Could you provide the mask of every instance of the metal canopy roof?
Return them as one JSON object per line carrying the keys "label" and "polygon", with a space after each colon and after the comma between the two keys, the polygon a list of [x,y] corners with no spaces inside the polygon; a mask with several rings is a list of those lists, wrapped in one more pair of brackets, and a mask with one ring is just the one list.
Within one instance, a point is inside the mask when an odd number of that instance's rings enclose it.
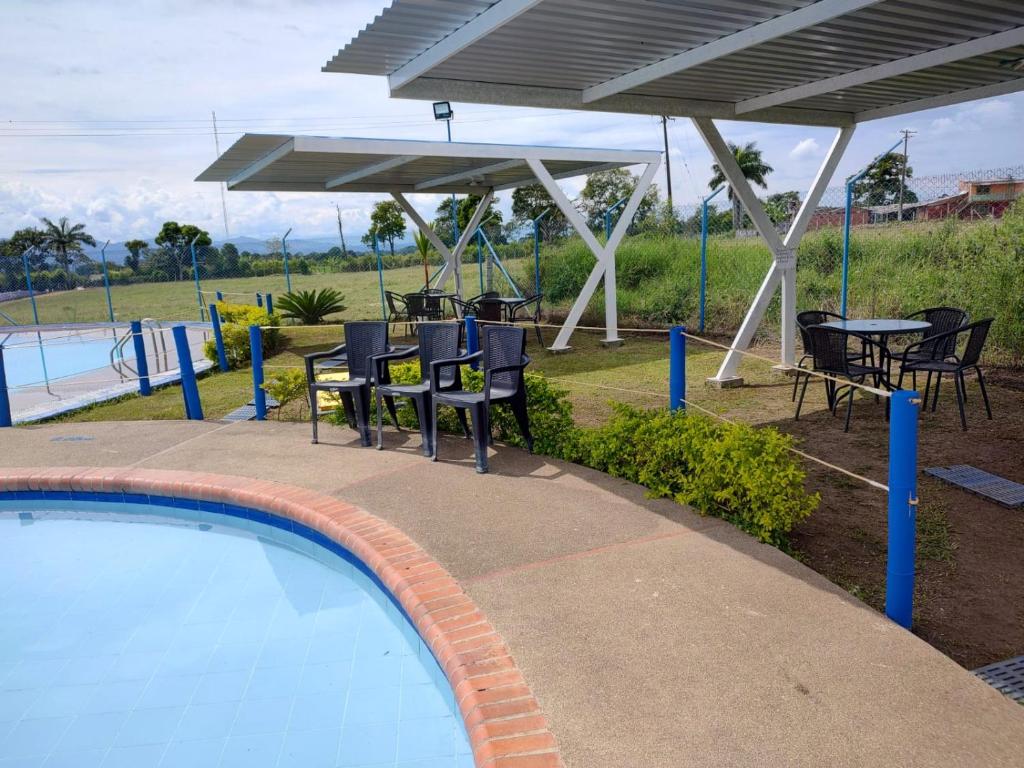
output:
{"label": "metal canopy roof", "polygon": [[517,105],[838,126],[1024,90],[1024,2],[1018,0],[548,0],[396,0],[324,67],[325,71],[388,76],[392,96]]}
{"label": "metal canopy roof", "polygon": [[540,160],[555,179],[568,178],[601,170],[644,163],[658,163],[659,152],[512,145],[254,134],[245,134],[197,177],[196,181],[224,182],[232,190],[281,191],[480,193],[487,189],[502,190],[536,182],[528,160]]}

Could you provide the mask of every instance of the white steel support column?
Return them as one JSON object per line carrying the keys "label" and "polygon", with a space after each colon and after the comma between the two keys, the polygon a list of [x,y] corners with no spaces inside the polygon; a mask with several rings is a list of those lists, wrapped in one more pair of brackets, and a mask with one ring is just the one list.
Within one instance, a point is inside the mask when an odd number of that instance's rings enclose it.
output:
{"label": "white steel support column", "polygon": [[483,216],[494,197],[494,189],[488,189],[475,210],[466,229],[462,234],[454,249],[449,249],[401,192],[393,191],[392,196],[437,250],[444,262],[444,267],[435,285],[442,289],[454,274],[456,285],[456,291],[460,297],[463,297],[461,275],[461,257],[475,233]]}
{"label": "white steel support column", "polygon": [[590,230],[585,221],[566,196],[553,177],[539,159],[528,159],[530,168],[563,214],[594,255],[597,261],[574,304],[551,349],[556,352],[569,349],[568,342],[603,276],[605,289],[605,307],[606,343],[617,343],[621,341],[618,335],[615,253],[653,180],[660,163],[660,159],[649,163],[637,183],[606,244],[601,244]]}
{"label": "white steel support column", "polygon": [[732,153],[710,118],[693,118],[693,122],[723,172],[735,196],[739,198],[773,255],[773,262],[741,325],[730,350],[716,375],[711,381],[720,385],[737,385],[743,383],[737,374],[741,351],[747,348],[762,320],[777,286],[782,285],[782,302],[780,367],[789,368],[794,364],[796,327],[796,251],[812,216],[853,134],[853,126],[840,129],[806,197],[785,238],[781,238],[766,213],[763,205],[742,173]]}

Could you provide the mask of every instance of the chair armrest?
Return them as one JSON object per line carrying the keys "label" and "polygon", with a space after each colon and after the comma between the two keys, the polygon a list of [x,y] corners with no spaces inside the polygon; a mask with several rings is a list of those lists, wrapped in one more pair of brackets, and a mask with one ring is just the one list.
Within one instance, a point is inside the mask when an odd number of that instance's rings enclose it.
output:
{"label": "chair armrest", "polygon": [[303,357],[306,371],[307,383],[311,384],[315,381],[314,370],[314,364],[316,360],[330,358],[347,351],[347,344],[343,344],[329,350],[308,354]]}
{"label": "chair armrest", "polygon": [[945,346],[944,342],[950,338],[963,333],[963,328],[953,330],[927,337],[906,347],[899,356],[901,362],[906,363],[908,354],[919,349],[926,344],[934,345],[931,359],[940,360],[948,356],[940,352]]}
{"label": "chair armrest", "polygon": [[441,368],[456,365],[466,364],[481,359],[483,355],[482,350],[471,354],[467,354],[457,357],[440,359],[432,361],[430,365],[430,384],[432,392],[438,392],[436,383],[439,377]]}
{"label": "chair armrest", "polygon": [[383,383],[389,383],[388,368],[389,361],[395,361],[409,358],[417,355],[419,350],[418,346],[412,346],[392,350],[388,352],[370,357],[370,360],[374,374],[374,380]]}

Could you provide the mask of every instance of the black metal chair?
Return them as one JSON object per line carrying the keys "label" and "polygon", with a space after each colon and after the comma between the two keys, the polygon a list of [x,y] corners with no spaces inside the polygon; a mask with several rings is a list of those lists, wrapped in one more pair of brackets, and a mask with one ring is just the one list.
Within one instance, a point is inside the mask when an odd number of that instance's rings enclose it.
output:
{"label": "black metal chair", "polygon": [[387,290],[385,293],[388,310],[388,322],[396,326],[404,322],[406,325],[406,333],[409,334],[409,326],[412,321],[407,303],[402,295]]}
{"label": "black metal chair", "polygon": [[[371,390],[375,383],[371,358],[389,351],[387,321],[357,321],[345,323],[344,328],[346,343],[329,351],[311,354],[304,357],[309,398],[311,406],[312,442],[318,444],[318,421],[317,392],[331,392],[339,395],[350,427],[358,430],[362,445],[371,446],[369,421],[370,399]],[[317,360],[331,359],[340,360],[342,352],[347,363],[349,377],[347,381],[316,381],[316,365]],[[389,396],[385,400],[393,420],[398,422],[393,397]]]}
{"label": "black metal chair", "polygon": [[[889,388],[887,374],[887,351],[884,345],[862,334],[816,325],[807,328],[813,357],[813,370],[829,377],[824,379],[827,401],[834,416],[841,400],[847,397],[847,408],[844,431],[849,432],[853,398],[856,388],[853,384],[862,384],[870,376],[876,388],[883,386]],[[806,373],[796,409],[795,420],[798,420],[811,374]],[[853,339],[860,342],[862,353],[851,352],[848,345]],[[849,380],[850,384],[840,384],[839,379]],[[876,363],[875,353],[876,349],[878,354]]]}
{"label": "black metal chair", "polygon": [[[897,386],[901,387],[905,374],[928,373],[928,378],[923,403],[927,407],[932,374],[937,375],[931,409],[935,411],[943,374],[951,374],[954,379],[959,413],[962,427],[966,432],[967,426],[965,411],[966,387],[965,373],[973,369],[976,373],[989,421],[993,418],[981,368],[980,359],[993,319],[989,318],[954,329],[942,334],[930,336],[919,342],[909,345],[899,357],[900,373]],[[930,354],[930,358],[921,358],[924,353]],[[964,351],[958,354],[962,342]]]}
{"label": "black metal chair", "polygon": [[409,315],[413,322],[429,321],[438,321],[443,320],[443,312],[440,299],[435,295],[430,295],[423,293],[411,293],[403,296],[408,308]]}
{"label": "black metal chair", "polygon": [[522,301],[510,307],[509,312],[509,321],[514,323],[518,321],[528,321],[533,323],[538,342],[543,348],[544,342],[540,327],[542,294],[527,295]]}
{"label": "black metal chair", "polygon": [[506,304],[503,302],[493,297],[485,297],[475,301],[478,310],[476,319],[487,322],[506,322],[505,310]]}
{"label": "black metal chair", "polygon": [[454,296],[449,297],[454,315],[463,318],[467,315],[472,315],[476,317],[479,311],[479,307],[471,300],[464,300]]}
{"label": "black metal chair", "polygon": [[[489,326],[483,328],[481,333],[482,351],[446,360],[435,360],[431,365],[431,391],[434,411],[432,421],[433,460],[437,461],[437,409],[441,404],[470,410],[472,417],[472,433],[474,438],[476,471],[483,474],[488,471],[487,448],[491,441],[489,413],[491,405],[504,402],[510,406],[530,452],[534,444],[529,427],[524,370],[531,360],[525,353],[525,330],[517,327]],[[468,363],[482,358],[484,383],[482,392],[456,391],[440,391],[435,388],[441,380],[440,370],[450,365]]]}
{"label": "black metal chair", "polygon": [[[377,423],[377,449],[383,449],[383,431],[382,398],[388,396],[409,398],[415,406],[422,439],[422,449],[425,456],[432,456],[433,452],[431,364],[436,360],[458,357],[462,352],[462,323],[457,322],[421,323],[417,329],[418,345],[405,350],[387,353],[372,358],[375,380],[379,382],[390,381],[389,363],[419,355],[421,381],[415,384],[378,384],[376,388]],[[436,391],[462,390],[461,368],[455,364],[439,370]],[[470,436],[465,409],[458,409],[457,414],[466,436]],[[400,430],[400,426],[392,414],[395,427]]]}
{"label": "black metal chair", "polygon": [[[924,333],[923,337],[913,344],[921,344],[918,348],[911,351],[910,359],[924,360],[928,361],[933,360],[936,352],[941,352],[943,358],[955,354],[956,344],[956,336],[947,337],[943,343],[945,348],[941,350],[934,349],[936,336],[949,333],[965,326],[969,320],[969,314],[962,309],[950,307],[932,307],[907,315],[905,319],[912,320],[920,319],[932,324]],[[909,347],[905,347],[902,352],[894,352],[892,359],[902,359]],[[912,376],[912,386],[917,389],[916,371]],[[929,375],[926,389],[930,386],[931,376]]]}
{"label": "black metal chair", "polygon": [[466,300],[468,303],[476,303],[483,299],[488,299],[499,298],[500,294],[496,291],[490,290],[481,293]]}
{"label": "black metal chair", "polygon": [[[807,329],[812,326],[835,320],[846,320],[843,315],[821,310],[811,310],[798,313],[796,319],[797,327],[801,337],[804,353],[798,362],[791,399],[795,402],[799,385],[802,377],[810,374],[805,373],[804,364],[813,360],[812,342]],[[863,359],[862,353],[857,359]]]}

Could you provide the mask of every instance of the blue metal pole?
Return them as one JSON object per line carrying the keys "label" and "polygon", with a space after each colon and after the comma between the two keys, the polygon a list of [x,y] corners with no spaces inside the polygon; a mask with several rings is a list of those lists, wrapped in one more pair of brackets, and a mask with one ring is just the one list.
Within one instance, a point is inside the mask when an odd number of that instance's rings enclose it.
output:
{"label": "blue metal pole", "polygon": [[186,417],[191,420],[203,420],[203,414],[187,334],[186,326],[180,324],[173,327],[172,331],[178,357],[183,396],[185,405]]}
{"label": "blue metal pole", "polygon": [[22,253],[22,257],[26,279],[26,283],[34,318],[34,324],[39,326],[39,318],[36,300],[32,284],[31,277],[30,266],[28,256],[29,249]]}
{"label": "blue metal pole", "polygon": [[101,262],[108,312],[109,322],[114,323],[114,314],[112,306],[112,302],[107,262],[105,256],[105,251],[109,244],[109,239],[101,249]]}
{"label": "blue metal pole", "polygon": [[291,293],[291,283],[289,267],[289,259],[286,242],[288,236],[292,230],[290,227],[282,239],[283,265],[286,282],[286,288],[287,292]]}
{"label": "blue metal pole", "polygon": [[610,240],[612,228],[611,217],[614,212],[628,201],[628,198],[623,198],[607,209],[604,215],[605,228],[606,242]]}
{"label": "blue metal pole", "polygon": [[841,309],[840,313],[843,317],[847,317],[847,301],[850,243],[851,226],[853,199],[853,188],[869,171],[874,164],[897,148],[902,142],[902,138],[886,151],[879,155],[865,168],[847,179],[845,201],[841,285]]}
{"label": "blue metal pole", "polygon": [[255,295],[256,300],[256,304],[258,308],[262,308],[264,306],[263,297],[262,293],[258,292]]}
{"label": "blue metal pole", "polygon": [[133,320],[130,324],[130,328],[133,339],[133,343],[136,360],[136,369],[138,373],[139,381],[139,395],[148,397],[151,393],[151,386],[149,378],[148,365],[144,339],[142,333],[141,321],[137,320]]}
{"label": "blue metal pole", "polygon": [[7,387],[7,382],[4,362],[3,345],[0,343],[0,427],[11,427],[13,423],[10,404],[10,400]]}
{"label": "blue metal pole", "polygon": [[218,364],[222,372],[227,372],[229,369],[223,337],[219,312],[217,304],[211,304],[209,307],[211,322],[213,330],[218,359]]}
{"label": "blue metal pole", "polygon": [[534,241],[535,291],[535,295],[540,295],[541,291],[540,266],[540,248],[539,225],[542,219],[549,213],[550,209],[545,209],[542,213],[533,220]]}
{"label": "blue metal pole", "polygon": [[[479,343],[479,329],[474,315],[466,315],[464,318],[466,334],[466,348],[467,354],[472,354],[478,352],[480,348]],[[472,361],[469,366],[474,370],[479,370],[479,365],[477,361]]]}
{"label": "blue metal pole", "polygon": [[699,296],[699,330],[702,334],[705,330],[706,302],[707,264],[708,213],[708,207],[711,200],[726,187],[720,186],[702,200],[701,217],[700,275]]}
{"label": "blue metal pole", "polygon": [[669,404],[670,410],[685,410],[686,370],[686,326],[674,326],[670,332],[670,361]]}
{"label": "blue metal pole", "polygon": [[264,380],[262,340],[261,327],[254,325],[249,326],[254,393],[255,417],[258,422],[266,419],[266,396],[263,388]]}
{"label": "blue metal pole", "polygon": [[197,257],[195,247],[195,243],[201,235],[197,235],[189,245],[191,253],[194,279],[197,295],[197,300],[200,313],[200,321],[205,321],[205,313],[202,296]]}
{"label": "blue metal pole", "polygon": [[373,239],[374,251],[376,256],[382,314],[383,319],[387,320],[387,314],[383,274],[383,267],[382,256],[380,251],[378,239],[375,234]]}
{"label": "blue metal pole", "polygon": [[905,628],[910,629],[912,624],[915,560],[915,541],[917,500],[916,483],[918,443],[918,417],[920,398],[916,391],[896,391],[891,396],[888,491],[888,548],[886,594],[886,615]]}
{"label": "blue metal pole", "polygon": [[[453,246],[459,242],[460,234],[458,222],[456,197],[454,193],[451,194],[451,206],[453,233]],[[452,143],[451,120],[445,120],[447,129],[447,139],[448,143]]]}
{"label": "blue metal pole", "polygon": [[266,311],[268,315],[273,314],[273,298],[272,293],[268,292],[265,299]]}
{"label": "blue metal pole", "polygon": [[215,296],[216,294],[216,299],[218,303],[223,303],[224,299],[222,291],[217,290]]}
{"label": "blue metal pole", "polygon": [[522,298],[522,293],[518,286],[504,266],[497,254],[496,250],[486,234],[481,230],[477,231],[482,237],[483,242],[489,253],[493,263],[497,265],[499,269],[509,284],[517,298]]}
{"label": "blue metal pole", "polygon": [[480,229],[478,229],[476,234],[477,256],[479,279],[480,293],[484,294],[484,282],[483,269],[482,248],[481,237],[482,233]]}

